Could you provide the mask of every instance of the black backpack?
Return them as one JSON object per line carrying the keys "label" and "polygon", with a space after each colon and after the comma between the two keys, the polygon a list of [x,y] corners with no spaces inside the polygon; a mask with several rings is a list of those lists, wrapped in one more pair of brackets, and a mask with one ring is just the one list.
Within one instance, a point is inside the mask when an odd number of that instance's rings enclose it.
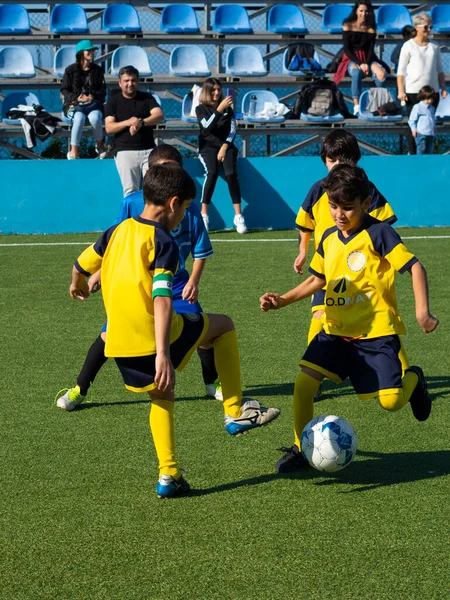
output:
{"label": "black backpack", "polygon": [[300,118],[300,114],[304,113],[316,116],[329,116],[334,109],[347,118],[353,118],[348,109],[341,91],[339,90],[334,82],[323,77],[318,78],[303,86],[299,92],[294,106],[292,118]]}

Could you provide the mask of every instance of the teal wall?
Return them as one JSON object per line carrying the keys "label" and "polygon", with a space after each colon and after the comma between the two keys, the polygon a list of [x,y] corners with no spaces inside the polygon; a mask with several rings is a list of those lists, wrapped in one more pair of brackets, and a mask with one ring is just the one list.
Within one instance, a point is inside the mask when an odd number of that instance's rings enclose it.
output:
{"label": "teal wall", "polygon": [[[116,217],[121,201],[121,186],[113,160],[44,161],[0,160],[0,175],[2,193],[0,204],[0,233],[61,233],[99,231],[108,227]],[[386,157],[364,157],[360,164],[392,205],[399,218],[398,226],[450,226],[449,186],[450,182],[450,156],[390,156]],[[319,158],[306,157],[247,158],[238,161],[245,219],[250,228],[288,229],[293,227],[296,213],[312,183],[326,175],[326,169]],[[233,210],[224,180],[219,178],[210,212],[212,229],[232,227]],[[198,187],[197,200],[201,198],[202,168],[198,159],[185,160],[186,168],[196,180]]]}

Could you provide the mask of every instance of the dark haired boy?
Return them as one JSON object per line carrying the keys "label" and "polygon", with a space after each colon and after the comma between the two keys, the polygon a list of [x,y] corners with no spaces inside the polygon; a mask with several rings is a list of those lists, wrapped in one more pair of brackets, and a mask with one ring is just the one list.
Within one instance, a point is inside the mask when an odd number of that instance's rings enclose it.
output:
{"label": "dark haired boy", "polygon": [[322,184],[327,193],[330,212],[335,225],[324,232],[309,269],[312,275],[298,286],[284,294],[266,293],[260,299],[261,310],[265,311],[282,308],[312,295],[325,286],[325,311],[323,319],[324,329],[313,338],[299,364],[301,369],[295,383],[293,402],[294,422],[294,444],[278,462],[276,468],[279,473],[299,469],[306,464],[300,452],[300,438],[303,428],[313,417],[313,399],[324,376],[338,383],[348,377],[360,399],[377,398],[383,408],[390,411],[400,410],[409,400],[415,419],[425,421],[431,412],[431,401],[426,389],[426,382],[421,367],[409,367],[402,378],[402,367],[398,355],[400,347],[399,334],[405,334],[405,328],[397,309],[395,290],[394,271],[411,273],[418,324],[425,333],[434,331],[439,321],[430,314],[426,271],[418,260],[403,244],[401,239],[391,226],[372,217],[366,212],[370,204],[370,184],[364,171],[356,166],[336,165]]}
{"label": "dark haired boy", "polygon": [[155,490],[160,497],[173,497],[189,490],[189,485],[182,476],[175,456],[174,421],[174,403],[175,369],[182,370],[197,346],[214,347],[216,364],[222,382],[224,398],[225,430],[232,436],[252,428],[261,426],[278,417],[279,409],[263,409],[256,400],[243,401],[240,379],[240,367],[236,332],[232,321],[227,315],[207,315],[203,313],[176,314],[172,309],[172,285],[179,258],[178,247],[169,233],[180,224],[196,192],[195,183],[185,170],[176,165],[166,164],[151,167],[145,176],[143,189],[145,205],[142,214],[111,227],[91,246],[80,255],[73,268],[70,294],[72,298],[84,300],[90,295],[86,277],[102,268],[102,294],[108,320],[105,350],[106,357],[114,357],[122,375],[126,388],[135,392],[148,392],[151,400],[150,425],[159,465],[159,479]]}
{"label": "dark haired boy", "polygon": [[408,124],[411,130],[412,135],[416,140],[417,155],[428,154],[433,154],[434,141],[436,129],[435,107],[433,106],[436,96],[435,90],[430,85],[425,85],[420,90],[417,97],[419,102],[413,106],[409,117]]}
{"label": "dark haired boy", "polygon": [[[314,251],[318,248],[322,235],[333,223],[329,208],[327,192],[323,185],[324,180],[320,180],[313,184],[297,214],[296,225],[299,231],[299,253],[294,262],[294,269],[298,274],[303,274],[303,267],[308,255],[308,249],[312,234],[314,233]],[[338,164],[345,163],[356,165],[362,156],[356,137],[351,133],[342,129],[332,131],[323,139],[320,157],[329,171]],[[372,182],[369,182],[370,188],[369,192],[370,202],[367,212],[378,220],[384,221],[392,225],[397,219],[392,208],[385,198]],[[318,290],[313,296],[311,301],[312,317],[308,334],[308,345],[323,328],[321,319],[324,311],[324,290]],[[408,361],[402,344],[400,358],[404,369],[408,368]]]}

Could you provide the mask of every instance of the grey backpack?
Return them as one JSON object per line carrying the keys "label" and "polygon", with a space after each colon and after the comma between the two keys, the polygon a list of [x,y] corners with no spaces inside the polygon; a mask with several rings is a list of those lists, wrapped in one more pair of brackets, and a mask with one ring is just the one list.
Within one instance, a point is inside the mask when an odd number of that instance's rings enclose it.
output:
{"label": "grey backpack", "polygon": [[333,102],[333,95],[331,89],[319,88],[314,91],[314,95],[311,101],[311,104],[307,112],[310,116],[321,116],[323,117],[330,116],[332,108]]}

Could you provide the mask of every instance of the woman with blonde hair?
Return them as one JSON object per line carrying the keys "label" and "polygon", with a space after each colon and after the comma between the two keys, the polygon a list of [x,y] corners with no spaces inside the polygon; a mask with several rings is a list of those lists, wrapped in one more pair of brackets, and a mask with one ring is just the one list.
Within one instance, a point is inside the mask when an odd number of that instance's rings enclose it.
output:
{"label": "woman with blonde hair", "polygon": [[[438,44],[429,40],[432,27],[432,21],[429,14],[423,12],[413,16],[413,22],[416,32],[415,36],[403,44],[400,54],[397,75],[398,98],[406,103],[408,117],[414,105],[419,102],[418,95],[421,88],[428,85],[436,90],[440,89],[442,98],[446,97],[447,93],[440,51]],[[414,138],[408,130],[408,141],[410,154],[416,154],[416,146]],[[436,93],[433,104],[437,108],[440,94]]]}
{"label": "woman with blonde hair", "polygon": [[222,164],[235,212],[234,224],[238,233],[246,233],[247,229],[241,210],[241,193],[236,168],[238,151],[234,144],[234,140],[236,133],[236,122],[232,106],[233,98],[230,96],[224,97],[221,82],[217,79],[212,77],[205,80],[196,109],[196,115],[200,126],[199,145],[199,157],[205,169],[205,180],[202,192],[202,216],[206,229],[209,230],[209,220],[208,211],[214,191],[219,172],[219,165]]}

